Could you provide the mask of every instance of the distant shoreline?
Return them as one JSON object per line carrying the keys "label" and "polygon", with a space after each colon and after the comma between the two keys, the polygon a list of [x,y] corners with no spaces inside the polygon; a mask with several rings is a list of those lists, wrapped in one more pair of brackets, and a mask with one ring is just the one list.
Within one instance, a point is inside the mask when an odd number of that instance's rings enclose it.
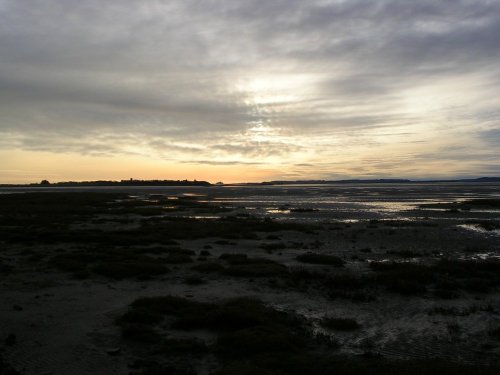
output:
{"label": "distant shoreline", "polygon": [[493,183],[500,182],[500,177],[482,177],[470,179],[459,179],[421,180],[399,179],[360,179],[338,180],[297,180],[291,181],[283,180],[259,182],[237,183],[229,183],[225,184],[221,182],[213,184],[206,181],[172,180],[132,180],[110,181],[106,180],[77,182],[73,181],[51,183],[45,180],[40,183],[18,184],[0,184],[0,188],[34,188],[89,187],[156,187],[168,186],[177,187],[199,187],[234,186],[270,186],[293,185],[313,185],[348,184],[399,184],[424,183],[428,184],[435,183]]}

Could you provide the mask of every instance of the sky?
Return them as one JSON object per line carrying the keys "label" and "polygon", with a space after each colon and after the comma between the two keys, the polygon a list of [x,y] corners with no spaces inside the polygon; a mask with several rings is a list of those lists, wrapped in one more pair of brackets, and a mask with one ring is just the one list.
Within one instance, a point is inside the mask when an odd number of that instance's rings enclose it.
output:
{"label": "sky", "polygon": [[231,182],[278,180],[365,178],[450,178],[500,175],[500,0],[178,0],[167,1],[105,0],[0,0],[0,183],[112,179],[190,179]]}

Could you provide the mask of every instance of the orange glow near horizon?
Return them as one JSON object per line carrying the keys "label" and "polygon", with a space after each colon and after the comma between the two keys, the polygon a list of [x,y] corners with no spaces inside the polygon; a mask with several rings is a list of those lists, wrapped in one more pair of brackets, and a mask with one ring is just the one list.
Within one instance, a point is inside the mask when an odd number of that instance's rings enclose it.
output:
{"label": "orange glow near horizon", "polygon": [[[50,182],[73,181],[118,180],[133,178],[135,179],[152,180],[156,179],[161,180],[200,180],[214,183],[221,181],[225,183],[242,182],[252,182],[263,181],[271,178],[277,171],[270,169],[261,169],[254,167],[246,167],[242,169],[241,165],[215,165],[177,164],[150,159],[140,159],[128,156],[105,157],[85,156],[74,154],[57,154],[46,152],[20,151],[0,151],[0,157],[4,162],[0,171],[0,183],[12,184],[21,183],[37,183],[46,178]],[[26,164],[30,166],[29,170],[25,169]]]}

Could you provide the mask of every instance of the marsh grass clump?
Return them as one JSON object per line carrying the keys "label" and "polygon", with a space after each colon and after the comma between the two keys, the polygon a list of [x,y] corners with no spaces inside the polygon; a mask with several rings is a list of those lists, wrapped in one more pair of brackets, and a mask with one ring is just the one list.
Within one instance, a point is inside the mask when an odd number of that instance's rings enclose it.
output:
{"label": "marsh grass clump", "polygon": [[207,263],[202,263],[194,265],[191,269],[198,272],[203,273],[219,273],[223,272],[224,268],[221,264],[212,262],[205,262]]}
{"label": "marsh grass clump", "polygon": [[443,360],[431,359],[420,359],[401,361],[392,361],[381,358],[355,358],[347,356],[337,355],[324,356],[307,350],[285,353],[273,352],[266,355],[257,355],[250,359],[235,359],[225,365],[213,375],[252,375],[256,374],[271,375],[322,375],[326,374],[347,375],[442,375],[467,375],[471,374],[488,375],[497,374],[498,368],[478,365],[458,363]]}
{"label": "marsh grass clump", "polygon": [[460,297],[460,295],[457,291],[453,290],[445,289],[436,289],[433,291],[433,295],[437,298],[448,300],[456,299]]}
{"label": "marsh grass clump", "polygon": [[160,314],[176,316],[181,316],[187,314],[195,314],[205,310],[211,308],[211,304],[193,301],[181,297],[171,296],[164,296],[160,297],[150,297],[140,298],[134,301],[131,305],[132,309],[143,309]]}
{"label": "marsh grass clump", "polygon": [[257,327],[273,327],[277,326],[298,327],[298,321],[284,313],[279,312],[265,305],[257,299],[245,297],[229,299],[217,304],[198,302],[175,296],[166,296],[162,297],[154,297],[140,298],[132,303],[129,310],[117,320],[117,324],[124,326],[135,324],[153,326],[162,321],[164,316],[171,316],[177,318],[171,323],[172,328],[183,330],[206,329],[216,332],[234,332]]}
{"label": "marsh grass clump", "polygon": [[[250,369],[259,368],[259,356],[285,356],[298,355],[306,346],[309,336],[303,325],[302,319],[269,307],[257,299],[246,297],[229,299],[214,303],[203,303],[172,296],[140,298],[131,304],[129,311],[116,321],[122,327],[123,337],[132,340],[154,346],[154,352],[170,356],[187,355],[191,356],[212,353],[224,364],[245,361]],[[163,337],[154,329],[159,322],[157,315],[174,317],[171,329],[188,331],[201,329],[210,331],[217,335],[216,343],[209,347],[198,341]],[[262,369],[265,373],[272,370],[265,365]],[[150,319],[146,311],[155,318]]]}
{"label": "marsh grass clump", "polygon": [[225,259],[230,265],[223,270],[223,274],[231,276],[242,277],[261,277],[285,275],[288,271],[287,267],[279,263],[269,259],[263,258],[253,258],[233,256]]}
{"label": "marsh grass clump", "polygon": [[496,327],[494,328],[493,328],[488,331],[488,335],[496,340],[500,340],[500,327]]}
{"label": "marsh grass clump", "polygon": [[162,313],[153,309],[149,309],[145,307],[139,307],[137,308],[131,309],[119,318],[116,322],[121,325],[126,324],[141,324],[152,325],[160,323],[163,320],[164,316]]}
{"label": "marsh grass clump", "polygon": [[257,232],[297,231],[304,232],[310,232],[316,228],[310,225],[295,223],[283,223],[274,221],[269,219],[243,218],[230,216],[217,219],[198,219],[179,217],[172,217],[146,220],[138,231],[143,234],[147,234],[156,237],[160,236],[172,239],[196,239],[216,237],[226,245],[235,244],[226,240],[249,239],[258,239]]}
{"label": "marsh grass clump", "polygon": [[131,250],[139,254],[167,254],[173,251],[182,251],[185,249],[181,249],[176,241],[164,241],[162,245],[163,246],[135,247]]}
{"label": "marsh grass clump", "polygon": [[371,262],[370,267],[377,273],[377,282],[385,285],[388,290],[407,295],[425,293],[429,287],[434,286],[436,296],[449,299],[457,297],[459,289],[473,292],[486,293],[500,285],[500,261],[494,259],[478,260],[442,259],[433,264],[427,265],[410,262]]}
{"label": "marsh grass clump", "polygon": [[150,325],[137,323],[127,324],[122,327],[122,335],[125,339],[138,342],[150,344],[157,344],[162,340],[162,336]]}
{"label": "marsh grass clump", "polygon": [[382,284],[390,291],[405,295],[411,295],[423,293],[427,291],[427,286],[435,280],[436,275],[432,268],[428,266],[409,262],[371,262],[370,267],[377,272],[377,281]]}
{"label": "marsh grass clump", "polygon": [[285,243],[281,242],[276,242],[272,243],[264,243],[259,246],[260,248],[269,252],[271,252],[277,250],[282,250],[287,248],[287,246]]}
{"label": "marsh grass clump", "polygon": [[264,277],[284,275],[288,273],[287,267],[279,263],[272,261],[267,261],[263,262],[251,262],[243,264],[238,264],[230,265],[223,270],[222,274],[236,277]]}
{"label": "marsh grass clump", "polygon": [[219,256],[219,259],[223,260],[230,264],[243,264],[247,262],[248,260],[248,256],[247,254],[235,253],[224,253]]}
{"label": "marsh grass clump", "polygon": [[[203,358],[206,354],[214,355],[220,365],[212,374],[217,375],[261,375],[321,375],[329,373],[343,375],[394,375],[398,374],[413,375],[427,374],[436,375],[460,375],[471,374],[492,375],[498,373],[498,369],[485,367],[425,359],[410,361],[390,361],[379,358],[367,357],[362,359],[332,354],[330,348],[326,355],[322,348],[328,347],[309,333],[303,320],[297,316],[278,311],[253,298],[238,298],[225,300],[215,303],[204,303],[173,296],[140,298],[131,304],[129,312],[119,320],[124,338],[142,343],[150,346],[150,353],[154,353],[164,359],[173,358],[177,361],[181,358],[191,361],[195,358]],[[164,325],[163,321],[141,323],[130,319],[136,309],[147,310],[154,315],[170,316],[173,321],[170,327],[179,330],[208,330],[217,336],[214,344],[206,344],[196,339],[176,338],[160,334],[155,327],[159,324]],[[331,329],[340,330],[350,330],[359,329],[359,324],[352,319],[326,318],[321,322]],[[145,362],[134,367],[140,369],[152,368]]]}
{"label": "marsh grass clump", "polygon": [[486,293],[490,291],[494,288],[500,285],[500,261],[496,259],[475,260],[441,259],[435,266],[435,271],[441,275],[444,275],[453,280],[459,288],[474,292]]}
{"label": "marsh grass clump", "polygon": [[131,261],[117,262],[106,262],[98,263],[90,269],[93,273],[115,279],[133,278],[146,279],[168,272],[168,269],[165,265],[147,260],[140,262],[136,261],[130,262]]}
{"label": "marsh grass clump", "polygon": [[326,317],[319,322],[324,327],[332,330],[347,331],[351,331],[359,329],[361,326],[356,320],[348,318]]}
{"label": "marsh grass clump", "polygon": [[494,314],[498,314],[497,313],[494,308],[491,304],[479,305],[475,304],[468,307],[440,306],[436,306],[428,310],[428,315],[433,315],[456,316],[468,316],[475,313],[482,312],[486,312]]}
{"label": "marsh grass clump", "polygon": [[168,356],[176,356],[184,354],[193,355],[201,355],[207,352],[208,348],[206,344],[202,341],[198,339],[194,338],[168,338],[163,340],[158,350],[159,353],[164,354]]}
{"label": "marsh grass clump", "polygon": [[421,257],[425,255],[424,253],[416,251],[410,250],[390,250],[386,252],[386,253],[390,255],[394,255],[398,256],[402,258],[412,258]]}
{"label": "marsh grass clump", "polygon": [[316,264],[327,265],[331,265],[337,267],[341,267],[346,263],[342,259],[336,256],[324,254],[312,253],[308,253],[306,254],[301,254],[295,258],[300,262],[305,263]]}
{"label": "marsh grass clump", "polygon": [[418,207],[423,208],[436,208],[440,209],[442,208],[446,208],[450,210],[455,210],[455,212],[462,211],[468,211],[472,209],[496,208],[500,207],[500,199],[492,198],[482,198],[478,199],[470,199],[459,202],[443,203],[437,203],[423,204]]}
{"label": "marsh grass clump", "polygon": [[376,300],[375,288],[376,286],[373,278],[369,276],[357,276],[350,273],[341,273],[339,274],[329,275],[323,280],[323,285],[326,290],[329,297],[333,299],[339,298],[348,299],[354,302],[371,302]]}
{"label": "marsh grass clump", "polygon": [[305,267],[299,266],[294,267],[289,267],[289,281],[294,284],[302,284],[303,282],[307,282],[313,280],[319,280],[324,279],[325,275],[317,271]]}
{"label": "marsh grass clump", "polygon": [[184,279],[184,283],[188,285],[196,286],[197,285],[201,285],[206,283],[206,280],[205,280],[198,276],[189,276]]}
{"label": "marsh grass clump", "polygon": [[5,275],[10,273],[14,271],[13,267],[7,264],[5,264],[1,259],[0,262],[0,275]]}
{"label": "marsh grass clump", "polygon": [[178,264],[189,263],[193,262],[193,259],[187,254],[179,252],[172,252],[168,254],[169,255],[165,258],[165,262],[171,264]]}
{"label": "marsh grass clump", "polygon": [[11,366],[11,365],[4,361],[3,357],[0,354],[0,374],[5,375],[20,375],[22,374]]}
{"label": "marsh grass clump", "polygon": [[96,274],[114,279],[133,278],[139,278],[144,279],[163,274],[169,271],[162,261],[156,258],[121,249],[117,249],[101,250],[93,249],[91,250],[81,250],[63,254],[59,254],[53,257],[49,260],[49,264],[63,271],[71,272],[75,275],[92,274]]}
{"label": "marsh grass clump", "polygon": [[107,207],[118,199],[123,199],[127,195],[119,193],[104,193],[82,192],[77,193],[71,192],[46,192],[42,193],[38,192],[30,192],[32,193],[14,194],[2,194],[0,197],[0,223],[8,222],[11,225],[46,225],[56,223],[67,224],[76,221],[80,221],[84,218],[90,217],[95,213]]}
{"label": "marsh grass clump", "polygon": [[292,208],[291,207],[290,212],[297,213],[308,213],[320,211],[318,210],[320,209],[314,208],[298,207],[300,208]]}
{"label": "marsh grass clump", "polygon": [[219,335],[216,349],[218,354],[225,358],[240,358],[254,355],[285,352],[290,353],[298,352],[304,345],[304,340],[287,327],[279,324],[269,325],[257,325],[235,331],[232,331]]}
{"label": "marsh grass clump", "polygon": [[354,302],[370,302],[376,299],[375,291],[376,287],[375,278],[368,276],[361,276],[353,274],[349,272],[344,272],[332,274],[310,269],[303,267],[291,267],[286,279],[288,286],[302,290],[307,290],[310,288],[323,291],[332,299],[340,298],[352,300]]}
{"label": "marsh grass clump", "polygon": [[264,277],[285,275],[288,271],[287,267],[281,264],[266,258],[250,258],[245,254],[237,254],[225,253],[218,258],[229,264],[226,266],[211,262],[195,265],[192,269],[199,272],[206,273],[217,273],[228,276],[237,277]]}
{"label": "marsh grass clump", "polygon": [[237,244],[234,242],[229,241],[225,240],[218,240],[214,242],[214,243],[218,245],[229,246],[233,246]]}
{"label": "marsh grass clump", "polygon": [[491,231],[500,229],[500,222],[498,221],[478,221],[480,222],[472,223],[487,231]]}
{"label": "marsh grass clump", "polygon": [[[204,219],[163,215],[167,199],[141,199],[124,194],[104,193],[86,193],[80,192],[68,193],[47,193],[6,194],[0,198],[0,238],[7,243],[17,243],[38,245],[67,244],[89,247],[98,246],[109,248],[135,246],[138,254],[159,254],[170,251],[163,251],[162,246],[177,246],[176,239],[218,238],[226,244],[234,244],[236,239],[259,239],[259,232],[268,233],[286,231],[297,231],[310,234],[316,227],[311,225],[296,223],[285,223],[253,217],[222,217],[214,219]],[[221,210],[216,207],[208,207],[206,203],[188,199],[168,201],[168,207],[191,209],[195,212]],[[120,226],[127,223],[128,227]]]}
{"label": "marsh grass clump", "polygon": [[471,199],[458,203],[459,205],[467,207],[468,206],[485,207],[489,207],[496,208],[500,207],[500,199],[494,198],[480,198],[476,199]]}

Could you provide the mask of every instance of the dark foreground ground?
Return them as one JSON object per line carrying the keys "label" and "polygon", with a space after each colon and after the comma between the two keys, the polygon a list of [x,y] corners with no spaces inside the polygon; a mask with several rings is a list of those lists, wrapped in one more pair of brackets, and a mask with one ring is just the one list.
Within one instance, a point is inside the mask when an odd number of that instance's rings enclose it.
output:
{"label": "dark foreground ground", "polygon": [[0,195],[0,374],[292,374],[498,374],[500,370],[500,206],[498,186],[488,184],[487,188],[447,186],[436,190],[376,188],[313,189],[284,187],[258,190],[213,188],[192,190],[39,192]]}

